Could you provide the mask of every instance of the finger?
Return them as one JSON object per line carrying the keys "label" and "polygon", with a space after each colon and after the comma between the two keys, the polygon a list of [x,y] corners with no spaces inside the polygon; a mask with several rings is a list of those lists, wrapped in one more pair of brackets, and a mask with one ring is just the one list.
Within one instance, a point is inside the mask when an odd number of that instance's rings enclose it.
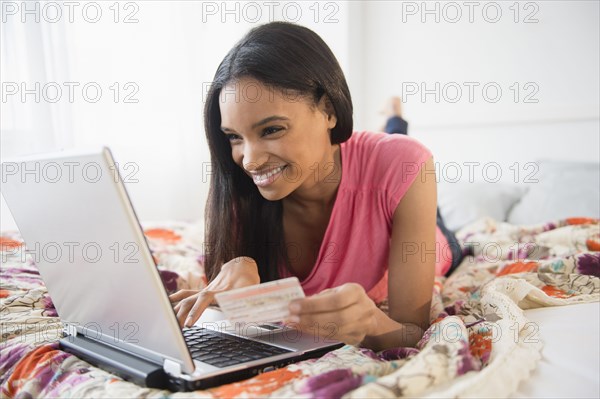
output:
{"label": "finger", "polygon": [[215,293],[212,291],[202,291],[198,296],[198,298],[189,312],[185,320],[184,326],[191,327],[200,317],[209,305],[213,302]]}
{"label": "finger", "polygon": [[327,312],[325,313],[311,313],[300,315],[296,315],[292,314],[285,319],[283,323],[288,324],[295,328],[316,333],[314,330],[318,329],[320,325],[331,324],[337,324],[337,316],[335,312]]}
{"label": "finger", "polygon": [[291,302],[289,308],[291,315],[301,315],[309,313],[322,313],[339,311],[348,307],[358,302],[360,289],[347,284],[329,292],[297,300]]}
{"label": "finger", "polygon": [[345,322],[337,317],[335,313],[319,313],[317,314],[304,315],[293,321],[288,320],[284,321],[287,326],[317,336],[319,336],[327,340],[343,342],[347,344],[355,344],[361,342],[365,334],[365,328],[358,322]]}
{"label": "finger", "polygon": [[188,316],[189,312],[193,306],[195,301],[194,302],[193,298],[189,298],[184,300],[178,304],[179,308],[177,312],[177,317],[178,323],[181,329],[184,325],[184,322]]}
{"label": "finger", "polygon": [[333,292],[335,292],[335,288],[328,288],[314,295],[320,295],[318,296],[325,294]]}
{"label": "finger", "polygon": [[169,295],[169,300],[172,302],[177,302],[189,297],[198,293],[198,291],[194,290],[181,290],[173,294]]}
{"label": "finger", "polygon": [[353,306],[344,309],[329,312],[305,313],[297,315],[290,315],[289,320],[298,324],[303,329],[311,329],[316,330],[316,329],[337,327],[338,329],[353,323],[353,319],[357,317],[357,309]]}

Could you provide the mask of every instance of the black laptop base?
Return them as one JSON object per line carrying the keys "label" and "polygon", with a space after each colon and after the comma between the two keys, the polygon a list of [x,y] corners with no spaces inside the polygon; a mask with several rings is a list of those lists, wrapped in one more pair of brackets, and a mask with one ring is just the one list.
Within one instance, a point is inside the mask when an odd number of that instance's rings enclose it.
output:
{"label": "black laptop base", "polygon": [[162,389],[173,391],[188,391],[201,390],[249,378],[259,374],[277,369],[302,360],[319,357],[344,345],[332,346],[319,350],[309,352],[291,359],[285,359],[266,363],[258,367],[249,368],[195,381],[190,381],[174,378],[166,373],[161,365],[128,355],[118,350],[105,345],[101,345],[83,336],[69,336],[59,340],[60,348],[66,352],[70,353],[91,364],[131,382],[144,387]]}
{"label": "black laptop base", "polygon": [[83,336],[68,336],[59,341],[60,348],[66,352],[70,353],[87,362],[104,370],[117,375],[123,379],[144,387],[173,390],[171,386],[167,373],[165,373],[161,365],[128,355],[118,350],[105,345],[101,345]]}

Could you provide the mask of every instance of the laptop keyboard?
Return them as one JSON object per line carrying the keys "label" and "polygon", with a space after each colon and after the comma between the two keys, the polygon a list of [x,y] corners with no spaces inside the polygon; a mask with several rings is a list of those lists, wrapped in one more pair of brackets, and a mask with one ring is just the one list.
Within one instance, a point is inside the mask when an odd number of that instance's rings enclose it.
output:
{"label": "laptop keyboard", "polygon": [[225,367],[238,364],[291,352],[290,350],[284,349],[270,345],[238,337],[222,334],[216,331],[199,327],[192,327],[183,330],[183,334],[190,351],[192,358],[217,367]]}

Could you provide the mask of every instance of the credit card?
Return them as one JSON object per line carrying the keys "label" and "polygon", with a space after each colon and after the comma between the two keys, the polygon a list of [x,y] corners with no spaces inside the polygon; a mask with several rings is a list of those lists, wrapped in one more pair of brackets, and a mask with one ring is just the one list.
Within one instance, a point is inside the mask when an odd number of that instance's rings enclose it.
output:
{"label": "credit card", "polygon": [[288,306],[292,300],[306,297],[297,277],[293,277],[283,279],[252,286],[216,293],[215,298],[221,310],[229,321],[234,322],[254,323],[275,322],[283,321],[289,314]]}

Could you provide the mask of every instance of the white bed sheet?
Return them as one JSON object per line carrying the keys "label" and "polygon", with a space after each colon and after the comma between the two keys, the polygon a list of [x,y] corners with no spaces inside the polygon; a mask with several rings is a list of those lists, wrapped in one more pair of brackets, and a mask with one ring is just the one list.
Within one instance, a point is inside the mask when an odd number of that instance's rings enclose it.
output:
{"label": "white bed sheet", "polygon": [[530,378],[520,384],[519,389],[510,397],[517,398],[600,398],[600,302],[583,304],[526,310],[525,315],[530,321],[539,324],[539,336],[544,344],[542,358]]}

